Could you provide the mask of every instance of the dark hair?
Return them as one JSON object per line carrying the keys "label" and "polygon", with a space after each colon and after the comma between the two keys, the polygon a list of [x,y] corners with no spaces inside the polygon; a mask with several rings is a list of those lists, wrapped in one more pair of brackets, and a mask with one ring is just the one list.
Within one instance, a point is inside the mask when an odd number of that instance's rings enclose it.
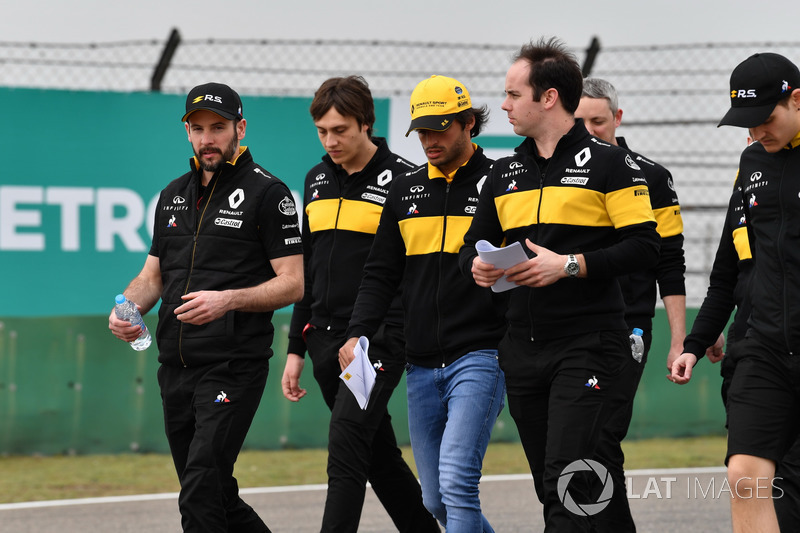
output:
{"label": "dark hair", "polygon": [[527,60],[530,66],[529,84],[533,89],[533,100],[538,102],[545,91],[551,88],[556,89],[565,110],[573,115],[579,104],[583,86],[583,78],[581,69],[574,54],[568,51],[564,44],[554,37],[547,40],[543,38],[536,42],[531,42],[522,46],[514,61]]}
{"label": "dark hair", "polygon": [[375,120],[374,104],[369,86],[363,76],[352,76],[331,78],[322,83],[315,94],[309,110],[314,121],[320,120],[333,106],[341,115],[355,118],[359,126],[368,125],[367,135],[371,137]]}
{"label": "dark hair", "polygon": [[463,129],[472,117],[475,121],[470,133],[471,138],[477,137],[480,133],[488,118],[489,111],[487,106],[484,105],[478,108],[472,108],[461,111],[453,118],[461,124]]}

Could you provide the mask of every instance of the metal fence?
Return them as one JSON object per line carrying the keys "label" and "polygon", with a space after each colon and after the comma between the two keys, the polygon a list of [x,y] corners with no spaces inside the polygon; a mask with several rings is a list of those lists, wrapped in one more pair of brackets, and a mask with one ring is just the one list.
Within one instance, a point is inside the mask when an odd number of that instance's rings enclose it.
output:
{"label": "metal fence", "polygon": [[[167,39],[84,44],[0,43],[0,86],[112,91],[159,91],[184,94],[192,86],[213,79],[224,80],[243,94],[310,96],[327,77],[357,73],[366,77],[375,96],[408,95],[419,80],[435,72],[456,77],[466,84],[474,96],[501,96],[507,68],[519,45],[347,40],[238,40],[228,39],[182,40],[175,29]],[[720,43],[612,47],[602,48],[595,38],[586,49],[573,50],[591,75],[609,80],[617,87],[624,116],[619,133],[625,136],[633,149],[666,165],[673,173],[684,215],[687,258],[687,291],[690,305],[697,306],[702,301],[740,151],[745,145],[747,133],[737,128],[715,128],[730,103],[727,96],[729,72],[740,62],[756,51],[775,51],[795,60],[800,59],[800,42]]]}

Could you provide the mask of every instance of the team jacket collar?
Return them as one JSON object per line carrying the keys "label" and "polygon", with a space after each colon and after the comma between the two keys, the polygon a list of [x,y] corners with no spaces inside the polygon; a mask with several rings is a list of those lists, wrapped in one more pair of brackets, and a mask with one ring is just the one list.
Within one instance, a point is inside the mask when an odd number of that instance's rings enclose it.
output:
{"label": "team jacket collar", "polygon": [[[238,156],[232,161],[227,161],[226,164],[234,167],[237,163],[242,162],[242,165],[249,160],[252,161],[252,157],[249,152],[248,147],[244,146],[240,146]],[[190,160],[190,166],[192,171],[196,171],[200,170],[199,162],[194,155]]]}
{"label": "team jacket collar", "polygon": [[786,148],[789,149],[793,149],[800,145],[800,132],[798,132],[796,136],[791,140],[789,144]]}
{"label": "team jacket collar", "polygon": [[[582,118],[576,118],[573,126],[559,141],[554,152],[554,155],[562,150],[566,147],[573,145],[590,136],[585,126]],[[538,156],[538,151],[534,138],[526,137],[524,141],[515,149],[515,152],[532,156]]]}
{"label": "team jacket collar", "polygon": [[426,163],[427,167],[428,178],[431,179],[442,178],[450,181],[454,180],[459,173],[464,173],[469,174],[473,172],[473,169],[479,167],[487,157],[483,153],[483,149],[475,143],[472,144],[475,150],[470,159],[457,169],[453,173],[449,175],[444,174],[439,168],[430,164],[430,162]]}

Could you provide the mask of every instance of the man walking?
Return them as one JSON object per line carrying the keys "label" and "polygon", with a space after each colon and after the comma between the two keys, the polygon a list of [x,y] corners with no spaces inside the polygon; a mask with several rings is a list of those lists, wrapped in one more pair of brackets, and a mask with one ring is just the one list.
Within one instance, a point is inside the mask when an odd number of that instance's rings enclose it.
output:
{"label": "man walking", "polygon": [[[574,117],[582,119],[589,133],[610,144],[622,147],[644,174],[647,181],[651,206],[656,220],[661,243],[658,263],[654,266],[619,278],[626,307],[625,318],[629,331],[635,328],[641,329],[645,348],[636,378],[637,388],[646,364],[652,341],[652,321],[655,311],[657,284],[664,305],[671,334],[670,348],[666,360],[667,369],[682,352],[682,343],[686,334],[685,317],[685,264],[683,246],[683,226],[678,199],[670,172],[661,165],[630,150],[624,138],[616,136],[616,129],[621,125],[623,110],[619,107],[616,89],[608,81],[597,78],[588,78],[583,80],[583,92]],[[622,409],[616,410],[603,428],[595,458],[610,471],[614,485],[614,494],[606,508],[592,517],[597,530],[618,533],[636,531],[628,502],[624,469],[624,454],[620,445],[627,433],[633,411],[633,397],[629,405]]]}
{"label": "man walking", "polygon": [[425,506],[450,533],[494,531],[482,513],[478,487],[483,459],[496,418],[504,405],[504,378],[497,361],[496,346],[504,331],[505,298],[472,283],[458,271],[458,253],[492,162],[471,139],[479,134],[486,119],[486,108],[475,108],[465,85],[447,76],[433,76],[418,84],[411,96],[411,123],[408,132],[416,130],[428,162],[400,177],[389,193],[374,243],[365,266],[364,275],[347,335],[348,341],[340,351],[340,364],[343,369],[353,360],[353,350],[361,335],[373,339],[401,283],[405,319],[409,429],[412,447],[421,481]]}
{"label": "man walking", "polygon": [[[624,315],[625,305],[617,277],[650,267],[658,260],[659,240],[644,177],[627,152],[590,136],[581,120],[573,118],[581,96],[583,81],[577,61],[556,39],[524,45],[507,73],[503,106],[516,134],[526,137],[513,156],[497,160],[484,184],[476,214],[461,250],[461,269],[481,287],[492,287],[502,275],[519,286],[511,290],[507,318],[510,325],[499,347],[500,362],[506,377],[510,413],[514,419],[532,471],[537,494],[544,505],[545,531],[591,531],[587,515],[566,504],[565,492],[558,489],[559,477],[576,462],[592,458],[610,413],[627,406],[633,396],[638,364],[632,357]],[[531,258],[503,271],[481,260],[474,247],[482,239],[496,246],[520,242]],[[594,502],[588,477],[569,476],[570,502]]]}
{"label": "man walking", "polygon": [[368,481],[400,532],[439,531],[436,522],[423,506],[420,485],[403,458],[397,444],[387,405],[405,367],[402,311],[398,296],[370,346],[369,355],[377,370],[376,385],[366,409],[362,410],[340,377],[338,349],[346,341],[345,330],[351,315],[365,261],[373,242],[383,206],[396,177],[415,166],[390,151],[385,139],[372,136],[375,117],[373,98],[366,82],[362,77],[352,76],[326,80],[316,92],[310,110],[321,143],[327,154],[307,174],[304,187],[303,235],[305,272],[305,296],[294,308],[290,329],[288,355],[282,382],[284,397],[297,402],[307,393],[299,384],[306,350],[312,359],[314,376],[331,411],[328,447],[328,489],[321,531],[357,532]]}
{"label": "man walking", "polygon": [[[796,231],[800,202],[799,187],[800,163],[800,71],[794,63],[779,54],[759,53],[748,58],[734,69],[730,78],[730,108],[719,124],[748,128],[754,142],[743,151],[740,159],[738,180],[749,242],[754,262],[749,301],[751,309],[745,338],[737,341],[731,364],[736,365],[727,393],[728,429],[727,467],[729,484],[732,488],[731,508],[734,531],[739,533],[780,531],[772,497],[776,467],[796,441],[800,431],[796,422],[800,409],[800,329],[800,307],[797,302],[800,294],[800,234]],[[698,356],[688,350],[673,363],[671,379],[677,383],[687,382]]]}
{"label": "man walking", "polygon": [[[261,533],[270,531],[253,509],[240,498],[233,467],[258,406],[266,381],[274,329],[271,323],[273,311],[299,300],[303,292],[302,250],[295,206],[287,185],[254,162],[249,148],[239,145],[247,130],[239,95],[225,84],[209,83],[192,88],[187,97],[183,119],[194,153],[190,171],[170,183],[162,192],[157,205],[152,246],[141,273],[131,281],[123,294],[147,313],[161,298],[156,338],[161,366],[158,371],[167,437],[181,487],[178,503],[184,532]],[[130,342],[140,334],[139,327],[118,319],[112,310],[108,326],[117,338]]]}

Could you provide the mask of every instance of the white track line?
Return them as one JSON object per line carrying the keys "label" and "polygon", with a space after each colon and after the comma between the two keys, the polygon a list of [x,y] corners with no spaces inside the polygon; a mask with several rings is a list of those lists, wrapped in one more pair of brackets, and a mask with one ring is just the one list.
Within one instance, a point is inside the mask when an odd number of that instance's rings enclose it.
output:
{"label": "white track line", "polygon": [[[56,500],[25,502],[0,504],[0,511],[9,510],[96,504],[120,503],[177,499],[179,493],[160,493],[158,494],[149,494]],[[699,468],[685,468],[663,469],[635,470],[626,471],[626,476],[654,476],[672,474],[715,474],[727,472],[725,467],[701,467]],[[242,494],[257,494],[320,491],[328,489],[326,484],[316,484],[312,485],[305,485],[270,487],[243,488],[238,491]],[[481,477],[481,483],[501,481],[517,481],[532,480],[531,474],[512,474],[510,475],[495,475]]]}

